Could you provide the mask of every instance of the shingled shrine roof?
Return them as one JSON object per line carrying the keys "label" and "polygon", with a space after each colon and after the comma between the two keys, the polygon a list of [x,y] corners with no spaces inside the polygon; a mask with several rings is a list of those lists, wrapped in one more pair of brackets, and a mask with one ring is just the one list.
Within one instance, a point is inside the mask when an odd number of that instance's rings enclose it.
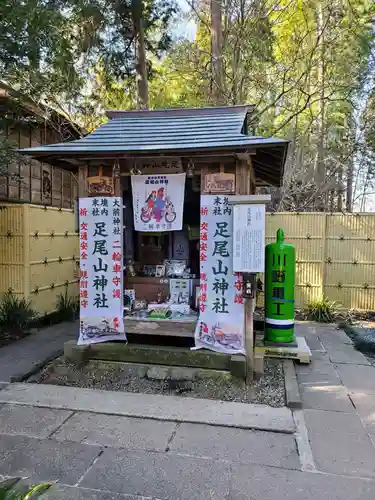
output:
{"label": "shingled shrine roof", "polygon": [[233,153],[256,152],[252,158],[257,176],[266,178],[270,184],[280,185],[288,145],[288,141],[276,138],[248,135],[248,122],[254,107],[249,105],[224,107],[171,109],[150,111],[107,111],[108,121],[93,132],[77,140],[20,150],[21,153],[52,163],[68,161],[68,157],[80,158],[131,157],[158,155],[162,154],[184,156],[225,152]]}

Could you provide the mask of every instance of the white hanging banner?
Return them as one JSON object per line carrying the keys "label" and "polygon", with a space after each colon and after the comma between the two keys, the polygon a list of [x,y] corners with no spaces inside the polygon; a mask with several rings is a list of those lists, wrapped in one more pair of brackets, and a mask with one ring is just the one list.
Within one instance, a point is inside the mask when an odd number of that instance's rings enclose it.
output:
{"label": "white hanging banner", "polygon": [[91,197],[79,199],[80,241],[80,331],[78,343],[80,345],[116,340],[127,340],[124,330],[123,313],[123,223],[122,197]]}
{"label": "white hanging banner", "polygon": [[233,272],[233,208],[229,203],[230,196],[222,196],[202,195],[201,200],[200,248],[200,313],[195,332],[195,348],[205,348],[224,353],[245,353],[244,336],[244,304],[242,294],[243,285],[242,276]]}
{"label": "white hanging banner", "polygon": [[182,230],[183,212],[185,181],[186,174],[149,175],[136,175],[131,177],[133,200],[134,226],[136,231],[149,232],[172,231]]}

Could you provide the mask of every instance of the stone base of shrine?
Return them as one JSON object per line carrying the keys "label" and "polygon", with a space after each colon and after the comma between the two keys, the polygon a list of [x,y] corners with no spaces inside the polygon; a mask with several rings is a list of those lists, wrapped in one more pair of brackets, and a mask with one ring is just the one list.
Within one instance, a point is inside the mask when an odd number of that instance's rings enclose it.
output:
{"label": "stone base of shrine", "polygon": [[77,345],[75,341],[69,341],[64,344],[64,357],[70,361],[79,364],[83,364],[90,360],[137,363],[152,365],[177,366],[215,370],[223,370],[229,372],[235,377],[245,378],[246,374],[246,358],[242,355],[233,355],[218,353],[206,350],[199,350],[193,351],[186,347],[159,346],[116,342],[108,342],[82,346]]}
{"label": "stone base of shrine", "polygon": [[[195,328],[197,322],[197,318],[173,320],[143,319],[134,319],[128,316],[125,316],[124,321],[126,334],[137,334],[146,335],[188,338],[194,339]],[[254,319],[254,331],[261,336],[264,334],[264,321],[260,320]]]}
{"label": "stone base of shrine", "polygon": [[126,334],[156,335],[174,337],[182,337],[194,339],[194,334],[197,321],[197,318],[193,318],[188,320],[165,320],[147,319],[143,320],[135,319],[130,319],[129,317],[125,317],[124,321]]}

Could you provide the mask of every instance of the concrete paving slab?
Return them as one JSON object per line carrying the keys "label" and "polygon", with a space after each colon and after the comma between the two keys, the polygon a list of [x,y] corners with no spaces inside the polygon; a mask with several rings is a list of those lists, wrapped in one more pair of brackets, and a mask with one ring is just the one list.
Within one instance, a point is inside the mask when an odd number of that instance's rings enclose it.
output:
{"label": "concrete paving slab", "polygon": [[61,441],[65,440],[90,444],[112,447],[124,447],[128,449],[133,449],[153,451],[165,451],[168,441],[176,427],[176,422],[151,421],[144,419],[89,413],[77,413],[71,418],[53,435],[53,439]]}
{"label": "concrete paving slab", "polygon": [[227,460],[233,463],[236,462],[261,464],[296,469],[300,468],[300,464],[295,441],[293,435],[229,428],[223,428],[204,425],[190,424],[182,424],[176,429],[176,434],[170,445],[171,451],[192,456],[205,457]]}
{"label": "concrete paving slab", "polygon": [[339,412],[312,410],[305,410],[304,414],[315,464],[318,470],[331,473],[364,477],[375,477],[375,450],[368,435],[365,430],[358,415]]}
{"label": "concrete paving slab", "polygon": [[370,435],[375,444],[375,395],[371,394],[361,393],[350,393],[350,396],[354,404],[356,409],[359,414],[364,425],[367,431]]}
{"label": "concrete paving slab", "polygon": [[340,379],[335,369],[335,366],[330,362],[328,362],[317,360],[313,361],[311,365],[296,365],[296,373],[299,384],[312,384],[335,385],[341,385]]}
{"label": "concrete paving slab", "polygon": [[306,335],[305,338],[308,345],[312,351],[324,351],[325,350],[323,345],[317,335]]}
{"label": "concrete paving slab", "polygon": [[[95,490],[84,488],[58,485],[56,484],[51,487],[45,494],[40,497],[40,500],[145,500],[145,497],[130,495],[124,495],[102,490]],[[151,497],[148,500],[153,500]]]}
{"label": "concrete paving slab", "polygon": [[9,405],[5,404],[0,409],[0,432],[3,434],[14,434],[23,435],[31,437],[46,438],[55,430],[67,419],[72,415],[72,411],[62,410],[58,410],[46,408],[40,408],[28,406]]}
{"label": "concrete paving slab", "polygon": [[352,346],[346,344],[338,345],[332,344],[328,344],[326,347],[329,358],[332,363],[338,363],[362,365],[372,365],[368,360],[362,353],[358,351]]}
{"label": "concrete paving slab", "polygon": [[0,474],[7,476],[12,476],[31,477],[36,481],[52,481],[59,480],[63,483],[70,485],[75,484],[92,463],[100,451],[99,447],[66,442],[61,443],[50,440],[43,440],[22,436],[0,435]]}
{"label": "concrete paving slab", "polygon": [[64,342],[78,337],[78,322],[66,322],[44,328],[38,332],[14,343],[8,345],[1,348],[0,353],[0,381],[5,382],[9,382],[21,378],[25,374],[33,372],[36,366],[42,364],[44,360],[49,359],[53,356],[57,357],[63,350]]}
{"label": "concrete paving slab", "polygon": [[139,394],[38,384],[12,384],[0,391],[0,402],[70,410],[144,418],[144,417],[161,420],[208,424],[214,425],[290,433],[294,433],[295,425],[291,412],[287,407],[277,408],[272,408],[265,405],[256,405],[171,396],[147,394]]}
{"label": "concrete paving slab", "polygon": [[314,364],[314,361],[322,361],[328,363],[330,363],[330,360],[327,352],[325,350],[324,352],[318,351],[312,351],[312,361]]}
{"label": "concrete paving slab", "polygon": [[183,457],[170,453],[166,454],[143,452],[130,452],[123,450],[111,450],[107,449],[90,469],[81,481],[80,486],[96,489],[100,488],[124,494],[131,494],[155,497],[163,499],[194,500],[222,500],[228,498],[230,482],[230,464],[223,461],[189,457]]}
{"label": "concrete paving slab", "polygon": [[315,474],[269,467],[251,466],[241,465],[233,469],[230,500],[314,500],[318,499],[333,500],[341,500],[345,499],[356,500],[373,500],[375,495],[375,482],[367,480],[315,473]]}
{"label": "concrete paving slab", "polygon": [[317,333],[319,338],[326,350],[329,345],[340,345],[344,344],[351,345],[353,344],[352,340],[348,337],[344,330],[333,328],[335,327],[317,327]]}
{"label": "concrete paving slab", "polygon": [[301,321],[301,322],[296,321],[295,324],[295,335],[308,337],[313,336],[317,336],[316,328],[316,324],[312,322]]}
{"label": "concrete paving slab", "polygon": [[372,418],[375,424],[375,395],[370,393],[350,392],[350,397],[354,404],[357,411],[362,419],[367,419]]}
{"label": "concrete paving slab", "polygon": [[[375,367],[371,366],[354,365],[346,364],[339,364],[334,366],[342,382],[347,388],[349,392],[367,393],[371,393],[375,394]],[[5,390],[3,389],[0,394]]]}
{"label": "concrete paving slab", "polygon": [[300,386],[300,391],[303,408],[308,409],[326,410],[353,413],[356,411],[351,402],[344,386],[340,385],[316,384],[306,384]]}

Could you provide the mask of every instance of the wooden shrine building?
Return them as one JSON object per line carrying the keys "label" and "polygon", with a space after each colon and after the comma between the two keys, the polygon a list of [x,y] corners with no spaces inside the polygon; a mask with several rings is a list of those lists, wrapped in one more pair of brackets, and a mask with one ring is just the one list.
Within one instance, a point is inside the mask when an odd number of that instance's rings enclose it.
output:
{"label": "wooden shrine building", "polygon": [[[78,172],[80,198],[96,195],[122,196],[124,208],[124,290],[126,297],[125,307],[131,306],[138,313],[131,313],[125,322],[125,332],[193,337],[198,309],[202,252],[200,250],[200,218],[201,196],[207,194],[254,195],[258,186],[281,186],[288,144],[286,140],[256,136],[252,128],[252,105],[237,106],[194,109],[175,109],[148,111],[107,111],[108,122],[81,139],[56,144],[23,149],[19,152],[42,162]],[[152,230],[134,231],[134,213],[136,209],[132,189],[133,177],[147,174],[152,185],[154,176],[168,176],[185,172],[183,204],[183,223],[180,231],[168,231],[168,225],[162,226],[157,218]],[[170,281],[177,277],[188,280],[188,306],[195,313],[184,318],[180,308],[185,292],[179,292],[176,308],[180,315],[176,320],[173,314],[169,321],[159,322],[155,316],[153,323],[147,324],[147,305],[154,304],[154,313],[172,294]],[[145,217],[149,217],[154,195],[150,194],[141,210]],[[163,189],[157,186],[154,191],[156,198]],[[184,268],[177,267],[184,261]]]}

